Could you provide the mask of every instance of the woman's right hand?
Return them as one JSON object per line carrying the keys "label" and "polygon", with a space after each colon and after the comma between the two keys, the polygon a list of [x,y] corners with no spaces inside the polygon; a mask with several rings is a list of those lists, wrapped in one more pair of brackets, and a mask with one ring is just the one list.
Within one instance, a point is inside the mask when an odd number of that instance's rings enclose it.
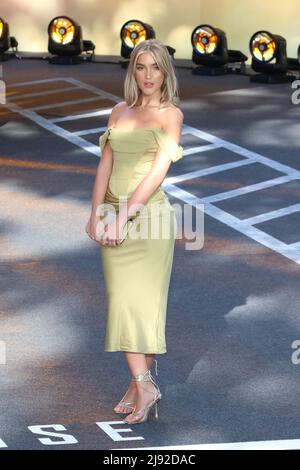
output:
{"label": "woman's right hand", "polygon": [[[85,230],[88,235],[92,240],[97,242],[101,244],[101,238],[99,238],[99,229],[101,230],[101,234],[104,233],[104,224],[100,219],[100,217],[96,216],[90,216]],[[99,227],[98,224],[102,224],[103,225]]]}
{"label": "woman's right hand", "polygon": [[90,217],[86,226],[86,232],[90,238],[98,243],[103,246],[116,246],[117,244],[116,242],[110,241],[112,242],[102,240],[102,238],[101,238],[105,232],[105,226],[108,224],[103,222],[99,216],[90,216]]}

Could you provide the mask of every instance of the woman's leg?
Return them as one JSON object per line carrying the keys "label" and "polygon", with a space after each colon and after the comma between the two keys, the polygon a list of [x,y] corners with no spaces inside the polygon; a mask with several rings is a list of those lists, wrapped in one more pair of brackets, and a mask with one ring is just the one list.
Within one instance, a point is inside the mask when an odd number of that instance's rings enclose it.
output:
{"label": "woman's leg", "polygon": [[153,362],[155,358],[155,354],[145,354],[146,358],[147,365],[148,369],[151,369]]}
{"label": "woman's leg", "polygon": [[[143,409],[152,401],[155,394],[157,390],[151,381],[146,381],[136,382],[134,381],[130,383],[135,387],[135,403],[136,405],[133,416],[130,415],[125,418],[125,422],[131,423],[129,421],[136,419],[134,414]],[[142,353],[127,353],[126,351],[125,355],[127,362],[132,375],[145,374],[149,368],[148,363],[151,367],[154,357],[154,354],[147,355]]]}
{"label": "woman's leg", "polygon": [[[131,374],[134,375],[146,372],[146,370],[151,369],[153,362],[155,358],[155,354],[130,353],[125,352],[124,354],[128,364]],[[126,393],[123,397],[121,401],[130,402],[136,402],[137,398],[137,389],[136,382],[131,381],[129,385],[128,389]],[[133,410],[128,407],[121,405],[117,405],[114,410],[121,413],[128,413]]]}
{"label": "woman's leg", "polygon": [[147,371],[147,367],[148,367],[146,359],[146,355],[142,353],[124,352],[126,360],[128,364],[128,366],[132,375],[143,374]]}
{"label": "woman's leg", "polygon": [[124,354],[128,364],[128,366],[132,375],[142,374],[146,372],[147,370],[151,369],[153,362],[155,358],[155,354],[133,353],[129,352],[125,352]]}

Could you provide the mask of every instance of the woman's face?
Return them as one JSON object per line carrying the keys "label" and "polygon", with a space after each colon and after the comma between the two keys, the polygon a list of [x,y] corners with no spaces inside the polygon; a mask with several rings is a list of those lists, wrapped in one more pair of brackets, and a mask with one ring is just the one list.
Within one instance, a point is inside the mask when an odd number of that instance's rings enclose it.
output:
{"label": "woman's face", "polygon": [[159,91],[164,81],[164,75],[156,63],[154,58],[150,52],[145,52],[140,55],[137,59],[135,70],[134,74],[139,88],[145,95],[151,95]]}

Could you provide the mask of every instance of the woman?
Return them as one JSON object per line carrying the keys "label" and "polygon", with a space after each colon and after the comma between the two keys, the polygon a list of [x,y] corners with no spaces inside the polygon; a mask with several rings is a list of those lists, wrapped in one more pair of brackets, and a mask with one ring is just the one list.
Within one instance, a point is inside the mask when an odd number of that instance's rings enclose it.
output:
{"label": "woman", "polygon": [[[105,351],[123,351],[132,376],[128,390],[113,411],[128,414],[124,421],[131,424],[145,422],[154,404],[157,418],[157,404],[162,395],[150,372],[155,355],[166,353],[165,327],[168,291],[173,259],[173,254],[177,229],[175,213],[161,186],[171,163],[182,158],[183,149],[179,144],[184,115],[178,106],[178,88],[172,60],[166,47],[155,38],[139,43],[132,51],[124,85],[125,100],[115,105],[109,117],[107,129],[99,138],[102,155],[97,171],[93,191],[91,213],[86,230],[90,238],[99,242],[108,302],[108,314],[105,343]],[[104,222],[102,217],[105,211],[99,214],[99,205],[103,208],[109,206],[117,211],[113,220]],[[137,236],[137,226],[146,228],[146,237]],[[149,236],[150,230],[159,226],[157,237]],[[162,232],[167,228],[170,236],[165,237]],[[99,236],[99,226],[103,230]]]}

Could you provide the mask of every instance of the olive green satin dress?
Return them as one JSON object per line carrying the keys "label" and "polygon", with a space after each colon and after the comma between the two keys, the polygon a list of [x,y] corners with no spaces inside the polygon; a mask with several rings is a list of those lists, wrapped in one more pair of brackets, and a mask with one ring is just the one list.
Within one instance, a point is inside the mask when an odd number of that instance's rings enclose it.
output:
{"label": "olive green satin dress", "polygon": [[[142,209],[125,224],[126,236],[122,243],[116,246],[100,246],[100,250],[106,290],[108,307],[105,344],[105,352],[121,351],[162,354],[166,352],[165,330],[168,294],[175,242],[177,231],[176,216],[167,196],[160,185]],[[164,130],[157,128],[138,128],[131,130],[124,130],[109,126],[99,139],[102,152],[108,138],[113,152],[113,167],[104,201],[106,207],[114,208],[116,215],[121,207],[119,198],[129,199],[137,186],[149,172],[159,146],[174,163],[183,157],[183,148],[174,141]]]}

